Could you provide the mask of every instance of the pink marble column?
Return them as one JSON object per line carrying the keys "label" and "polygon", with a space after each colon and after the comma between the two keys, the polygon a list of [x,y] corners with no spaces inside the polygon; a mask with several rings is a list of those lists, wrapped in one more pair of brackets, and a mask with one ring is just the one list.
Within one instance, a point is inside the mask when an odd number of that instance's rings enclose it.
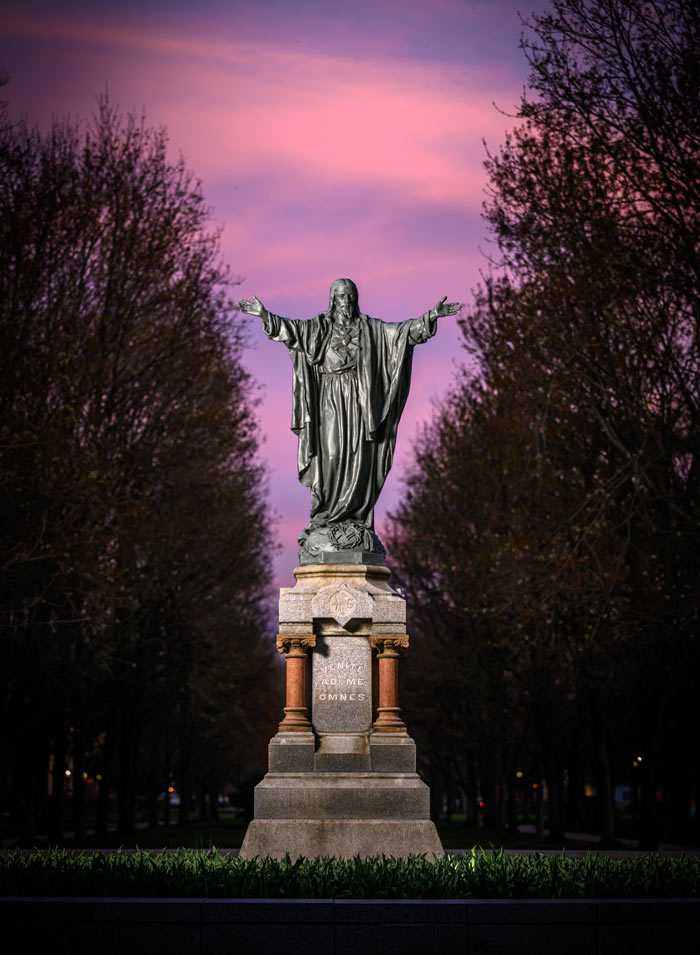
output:
{"label": "pink marble column", "polygon": [[374,634],[371,639],[372,646],[377,649],[378,665],[378,699],[377,718],[373,725],[374,732],[391,733],[405,732],[406,727],[400,717],[400,710],[398,702],[398,668],[399,648],[408,646],[408,635],[379,636]]}
{"label": "pink marble column", "polygon": [[298,636],[281,634],[277,638],[277,650],[286,654],[286,704],[284,708],[285,715],[279,726],[279,732],[310,732],[312,728],[308,712],[306,668],[308,648],[315,646],[315,636],[311,635]]}

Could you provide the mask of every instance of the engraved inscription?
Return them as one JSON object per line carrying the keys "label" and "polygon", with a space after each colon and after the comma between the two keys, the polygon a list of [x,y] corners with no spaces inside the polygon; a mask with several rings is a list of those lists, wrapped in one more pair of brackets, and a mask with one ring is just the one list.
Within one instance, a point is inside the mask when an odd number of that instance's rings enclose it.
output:
{"label": "engraved inscription", "polygon": [[[337,676],[328,676],[319,680],[320,691],[318,696],[318,700],[356,701],[365,701],[367,691],[367,682],[364,676],[364,670],[360,676],[361,665],[356,663],[342,662],[337,664],[339,672]],[[349,670],[353,671],[352,675],[346,672],[342,672]],[[332,688],[337,688],[338,692],[333,692]],[[344,688],[343,692],[339,691]]]}
{"label": "engraved inscription", "polygon": [[363,637],[353,638],[329,636],[320,639],[313,657],[312,716],[312,723],[318,732],[363,732],[370,728],[371,718],[370,648],[368,640]]}

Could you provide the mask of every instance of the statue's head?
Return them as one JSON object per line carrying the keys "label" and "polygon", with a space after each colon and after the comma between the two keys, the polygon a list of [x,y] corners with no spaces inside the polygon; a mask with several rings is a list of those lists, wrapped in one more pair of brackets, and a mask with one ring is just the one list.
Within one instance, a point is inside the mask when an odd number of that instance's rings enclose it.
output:
{"label": "statue's head", "polygon": [[328,314],[332,316],[335,313],[345,320],[357,317],[359,313],[358,296],[357,288],[355,284],[352,280],[345,278],[334,280],[330,289]]}

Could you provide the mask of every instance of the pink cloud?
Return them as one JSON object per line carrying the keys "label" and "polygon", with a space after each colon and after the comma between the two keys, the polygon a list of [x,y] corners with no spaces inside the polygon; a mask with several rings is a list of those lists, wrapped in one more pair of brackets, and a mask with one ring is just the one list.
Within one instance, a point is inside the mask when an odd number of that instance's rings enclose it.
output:
{"label": "pink cloud", "polygon": [[162,101],[157,107],[174,136],[185,121],[191,145],[187,157],[209,182],[262,176],[270,181],[270,191],[262,198],[265,205],[272,207],[291,181],[311,180],[319,186],[341,182],[347,187],[372,185],[390,192],[409,191],[417,201],[441,201],[472,209],[479,200],[483,183],[483,137],[498,142],[509,122],[494,109],[488,97],[470,97],[464,77],[440,74],[437,67],[398,64],[389,72],[374,65],[361,66],[351,61],[325,57],[293,59],[273,48],[259,50],[253,68],[224,74],[215,66],[200,72],[183,95]]}
{"label": "pink cloud", "polygon": [[498,70],[396,60],[390,63],[357,60],[351,56],[295,53],[276,46],[187,37],[174,32],[152,33],[61,18],[30,19],[15,15],[5,22],[6,33],[101,48],[101,63],[128,52],[139,54],[137,75],[120,80],[150,91],[148,106],[168,126],[176,142],[187,142],[188,161],[209,181],[254,173],[293,179],[306,176],[326,182],[372,183],[390,190],[409,189],[418,199],[447,200],[469,207],[483,182],[481,137],[499,139],[508,123],[491,105],[495,94],[504,92]]}

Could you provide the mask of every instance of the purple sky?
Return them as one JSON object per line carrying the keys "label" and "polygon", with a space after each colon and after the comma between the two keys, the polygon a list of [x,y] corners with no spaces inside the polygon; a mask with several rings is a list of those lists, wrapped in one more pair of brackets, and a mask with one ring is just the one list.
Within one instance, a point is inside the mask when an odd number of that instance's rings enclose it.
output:
{"label": "purple sky", "polygon": [[[442,297],[468,303],[490,244],[480,215],[485,185],[483,139],[495,151],[512,121],[495,107],[512,114],[527,78],[527,66],[518,48],[521,26],[518,15],[548,8],[545,0],[424,0],[227,0],[125,0],[96,3],[92,0],[0,0],[0,63],[11,76],[2,93],[14,116],[23,113],[41,126],[67,113],[87,117],[107,84],[111,100],[123,109],[145,110],[149,125],[167,125],[174,154],[182,153],[202,184],[216,224],[224,225],[222,250],[233,272],[242,278],[239,298],[256,294],[271,310],[289,317],[308,318],[327,306],[329,283],[342,275],[356,280],[362,311],[388,321],[416,317]],[[276,561],[276,586],[290,585],[297,560],[296,535],[308,523],[309,491],[296,483],[296,438],[289,432],[291,367],[285,347],[266,339],[250,319],[250,345],[245,362],[261,385],[260,422],[281,551]],[[455,319],[443,319],[437,337],[415,351],[411,394],[400,427],[395,464],[377,508],[377,530],[400,496],[400,477],[419,423],[430,419],[433,400],[443,394],[462,356]]]}

